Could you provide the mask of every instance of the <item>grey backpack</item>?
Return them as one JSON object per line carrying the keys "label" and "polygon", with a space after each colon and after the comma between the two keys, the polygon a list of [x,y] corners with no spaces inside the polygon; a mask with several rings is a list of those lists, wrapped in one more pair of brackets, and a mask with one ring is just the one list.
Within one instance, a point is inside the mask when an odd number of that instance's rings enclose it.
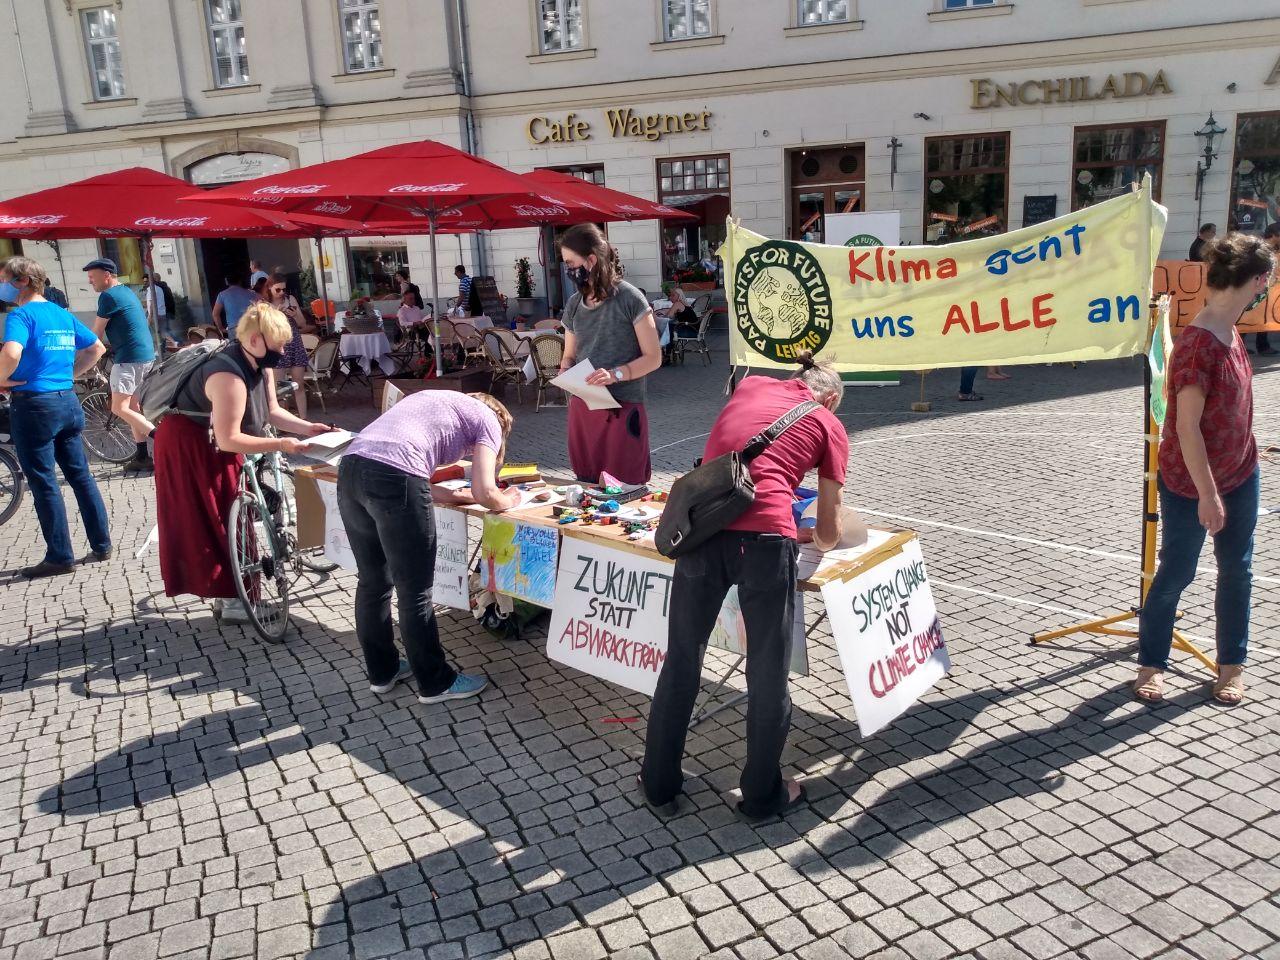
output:
{"label": "grey backpack", "polygon": [[199,411],[186,411],[176,408],[177,401],[194,374],[208,362],[226,350],[233,341],[205,340],[182,349],[154,366],[146,375],[138,392],[142,415],[154,423],[170,413],[199,413]]}

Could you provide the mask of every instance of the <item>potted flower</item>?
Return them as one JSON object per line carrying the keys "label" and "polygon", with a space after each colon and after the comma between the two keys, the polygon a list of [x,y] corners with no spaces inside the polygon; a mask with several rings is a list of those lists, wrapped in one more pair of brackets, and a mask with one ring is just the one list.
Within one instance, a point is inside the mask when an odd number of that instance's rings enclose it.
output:
{"label": "potted flower", "polygon": [[680,287],[686,291],[707,291],[715,289],[715,274],[703,267],[701,263],[695,263],[688,267],[674,271],[673,278],[675,285]]}
{"label": "potted flower", "polygon": [[528,257],[522,257],[515,260],[517,293],[517,312],[523,316],[532,316],[536,309],[536,302],[534,298],[534,284],[532,268]]}

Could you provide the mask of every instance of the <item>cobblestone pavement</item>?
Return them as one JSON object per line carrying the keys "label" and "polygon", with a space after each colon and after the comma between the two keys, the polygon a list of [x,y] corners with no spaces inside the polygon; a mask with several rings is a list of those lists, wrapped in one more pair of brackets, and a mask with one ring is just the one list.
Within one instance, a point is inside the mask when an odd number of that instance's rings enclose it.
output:
{"label": "cobblestone pavement", "polygon": [[[662,958],[981,958],[1280,957],[1280,827],[1276,520],[1260,521],[1250,701],[1230,711],[1207,702],[1205,673],[1179,657],[1167,704],[1150,710],[1129,699],[1133,652],[1122,640],[1078,639],[1031,650],[1027,634],[1134,602],[1141,503],[1141,376],[1138,361],[1014,369],[1010,383],[983,383],[984,404],[956,404],[953,371],[928,377],[933,414],[907,413],[920,385],[913,374],[897,389],[852,389],[841,410],[853,442],[847,498],[874,519],[919,529],[955,668],[950,676],[882,735],[860,740],[830,636],[819,626],[810,641],[811,676],[793,681],[795,716],[785,764],[807,778],[811,805],[784,821],[753,828],[736,821],[729,799],[744,752],[740,708],[698,727],[689,740],[689,796],[678,818],[662,823],[632,798],[646,699],[548,662],[540,641],[497,643],[467,618],[443,617],[444,643],[460,666],[487,671],[494,685],[478,702],[424,708],[404,686],[385,698],[369,694],[353,632],[352,576],[318,579],[304,592],[290,643],[272,648],[237,626],[219,631],[205,605],[163,598],[154,553],[133,560],[153,521],[150,484],[100,470],[119,550],[111,563],[33,585],[0,574],[0,960],[196,958]],[[659,480],[687,467],[723,398],[724,345],[713,368],[662,369],[653,379],[650,409]],[[510,456],[563,466],[564,410],[520,410]],[[41,556],[30,503],[2,532],[5,571]],[[1280,435],[1280,372],[1260,371],[1257,382],[1260,437]],[[1211,556],[1185,604],[1189,633],[1211,638]],[[354,387],[339,419],[368,417]],[[1280,486],[1265,473],[1264,503],[1280,502]]]}

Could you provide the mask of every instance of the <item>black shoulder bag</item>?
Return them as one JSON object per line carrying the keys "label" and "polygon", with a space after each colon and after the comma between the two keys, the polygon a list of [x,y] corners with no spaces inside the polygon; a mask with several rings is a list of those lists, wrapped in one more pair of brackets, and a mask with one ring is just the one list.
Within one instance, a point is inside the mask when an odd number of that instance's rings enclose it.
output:
{"label": "black shoulder bag", "polygon": [[821,405],[814,401],[806,401],[793,408],[764,431],[752,437],[740,451],[732,451],[696,466],[673,484],[656,532],[656,547],[664,557],[677,558],[693,550],[741,516],[754,501],[755,489],[748,465],[793,424]]}

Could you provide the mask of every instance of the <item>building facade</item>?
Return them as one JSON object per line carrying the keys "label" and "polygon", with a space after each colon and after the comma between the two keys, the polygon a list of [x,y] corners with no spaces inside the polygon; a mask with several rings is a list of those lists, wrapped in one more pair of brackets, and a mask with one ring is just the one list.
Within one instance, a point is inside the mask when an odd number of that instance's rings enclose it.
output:
{"label": "building facade", "polygon": [[[692,278],[722,237],[727,214],[762,234],[822,240],[825,213],[899,211],[902,243],[936,243],[1013,229],[1105,199],[1148,172],[1171,216],[1162,256],[1182,259],[1202,220],[1258,232],[1280,214],[1280,10],[1247,0],[813,0],[152,0],[15,0],[0,6],[0,75],[10,95],[0,102],[0,193],[10,196],[137,164],[209,186],[422,137],[443,140],[517,171],[549,166],[682,208],[697,217],[693,225],[667,229],[652,221],[608,225],[632,281],[652,291],[672,276]],[[244,256],[295,269],[312,263],[313,250],[293,242],[252,241],[247,245],[161,242],[156,266],[197,305]],[[386,237],[326,243],[323,262],[333,290],[378,293],[401,263],[426,281],[426,239]],[[443,239],[440,282],[449,290],[455,261],[496,277],[500,290],[514,294],[514,260],[538,254],[537,230]],[[78,268],[100,249],[133,263],[128,242],[64,242],[58,251],[75,307],[93,303]],[[28,252],[51,258],[43,244],[28,244]]]}

